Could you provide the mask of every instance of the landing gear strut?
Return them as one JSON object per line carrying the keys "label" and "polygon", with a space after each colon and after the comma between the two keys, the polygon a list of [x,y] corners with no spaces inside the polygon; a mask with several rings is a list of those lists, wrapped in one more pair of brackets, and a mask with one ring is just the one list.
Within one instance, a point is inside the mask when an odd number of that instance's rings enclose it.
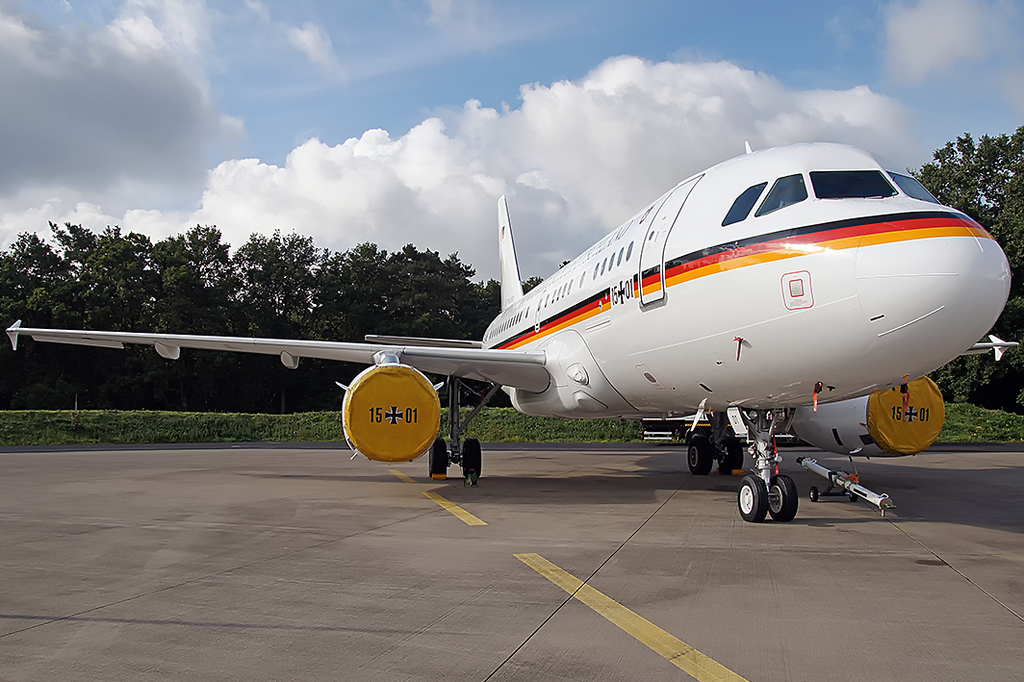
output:
{"label": "landing gear strut", "polygon": [[478,439],[468,437],[463,443],[462,435],[480,410],[501,387],[493,384],[483,395],[479,403],[470,413],[463,422],[459,408],[460,396],[463,390],[469,390],[458,377],[449,377],[449,443],[439,436],[435,441],[429,453],[429,475],[436,480],[444,480],[447,476],[447,468],[452,464],[461,464],[465,484],[473,487],[477,484],[481,470],[481,447]]}
{"label": "landing gear strut", "polygon": [[798,496],[795,482],[787,475],[778,473],[778,466],[782,460],[775,446],[775,433],[779,424],[784,420],[786,415],[782,410],[750,413],[739,409],[751,443],[750,453],[754,460],[753,473],[743,478],[738,493],[738,505],[741,517],[748,522],[762,522],[769,512],[773,519],[780,522],[789,522],[796,516],[798,508]]}

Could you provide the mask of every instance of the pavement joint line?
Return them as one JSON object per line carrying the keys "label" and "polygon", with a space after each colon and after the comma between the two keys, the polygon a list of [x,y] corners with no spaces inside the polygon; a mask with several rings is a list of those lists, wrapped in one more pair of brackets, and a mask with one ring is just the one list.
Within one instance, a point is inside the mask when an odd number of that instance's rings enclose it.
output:
{"label": "pavement joint line", "polygon": [[473,526],[479,526],[488,525],[487,523],[459,506],[438,494],[428,491],[423,494],[449,512],[467,524]]}
{"label": "pavement joint line", "polygon": [[640,642],[665,658],[699,682],[750,682],[742,677],[601,592],[582,581],[536,553],[513,554],[519,560]]}
{"label": "pavement joint line", "polygon": [[[63,616],[52,616],[41,622],[28,625],[22,628],[0,634],[0,640],[28,631],[58,623],[75,620],[104,609],[141,599],[220,576],[261,564],[340,542],[408,521],[410,518],[401,518],[373,527],[282,552],[190,578],[171,584],[157,587]],[[427,514],[417,514],[414,518],[425,516]]]}
{"label": "pavement joint line", "polygon": [[974,587],[1019,620],[1024,622],[1024,617],[957,568],[904,528],[895,522],[890,520],[889,523],[898,530],[917,544]]}

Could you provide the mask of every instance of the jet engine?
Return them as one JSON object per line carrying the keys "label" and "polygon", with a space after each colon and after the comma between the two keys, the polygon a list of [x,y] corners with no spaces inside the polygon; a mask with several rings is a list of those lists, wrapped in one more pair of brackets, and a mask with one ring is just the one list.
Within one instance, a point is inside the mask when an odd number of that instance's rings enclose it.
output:
{"label": "jet engine", "polygon": [[923,377],[910,382],[905,387],[896,387],[864,397],[820,405],[817,411],[807,408],[798,408],[789,426],[790,431],[806,442],[823,450],[845,455],[870,456],[901,456],[917,454],[931,446],[941,431],[945,416],[944,403],[940,390],[930,378]]}
{"label": "jet engine", "polygon": [[358,374],[347,389],[342,408],[343,426],[347,441],[351,448],[371,460],[387,462],[401,462],[410,461],[425,453],[431,446],[440,431],[440,403],[436,389],[424,375],[414,368],[403,364],[384,364],[371,367]]}

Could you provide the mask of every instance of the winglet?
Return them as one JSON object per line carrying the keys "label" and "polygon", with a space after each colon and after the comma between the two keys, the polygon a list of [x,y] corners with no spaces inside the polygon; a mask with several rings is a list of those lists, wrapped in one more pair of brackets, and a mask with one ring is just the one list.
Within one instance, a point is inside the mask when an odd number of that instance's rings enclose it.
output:
{"label": "winglet", "polygon": [[18,320],[10,327],[6,330],[10,340],[12,348],[15,352],[17,349],[19,331],[21,326],[21,320]]}
{"label": "winglet", "polygon": [[498,199],[498,223],[501,299],[502,310],[506,309],[524,296],[510,222],[506,199],[504,195]]}
{"label": "winglet", "polygon": [[1008,346],[1007,342],[1004,341],[994,335],[989,335],[990,340],[994,345],[993,350],[996,362],[1000,361]]}
{"label": "winglet", "polygon": [[996,361],[1000,361],[1006,350],[1018,346],[1019,342],[1005,341],[994,335],[989,335],[990,342],[978,342],[962,354],[968,355],[985,353],[992,349]]}

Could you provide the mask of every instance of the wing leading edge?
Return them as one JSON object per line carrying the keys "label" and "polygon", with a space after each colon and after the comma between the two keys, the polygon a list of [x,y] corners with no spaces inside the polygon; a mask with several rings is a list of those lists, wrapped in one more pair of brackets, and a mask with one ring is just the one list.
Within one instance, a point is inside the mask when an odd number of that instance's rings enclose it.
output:
{"label": "wing leading edge", "polygon": [[367,343],[143,333],[52,329],[22,327],[20,320],[6,330],[13,347],[16,351],[19,335],[26,335],[39,342],[114,348],[124,348],[125,344],[151,345],[164,359],[178,359],[181,348],[189,348],[273,355],[277,355],[286,367],[296,368],[302,357],[365,364],[376,364],[376,355],[382,351],[396,354],[400,361],[424,372],[481,380],[534,392],[543,392],[550,384],[550,376],[545,366],[544,351],[521,351],[456,347],[434,347],[410,344]]}

